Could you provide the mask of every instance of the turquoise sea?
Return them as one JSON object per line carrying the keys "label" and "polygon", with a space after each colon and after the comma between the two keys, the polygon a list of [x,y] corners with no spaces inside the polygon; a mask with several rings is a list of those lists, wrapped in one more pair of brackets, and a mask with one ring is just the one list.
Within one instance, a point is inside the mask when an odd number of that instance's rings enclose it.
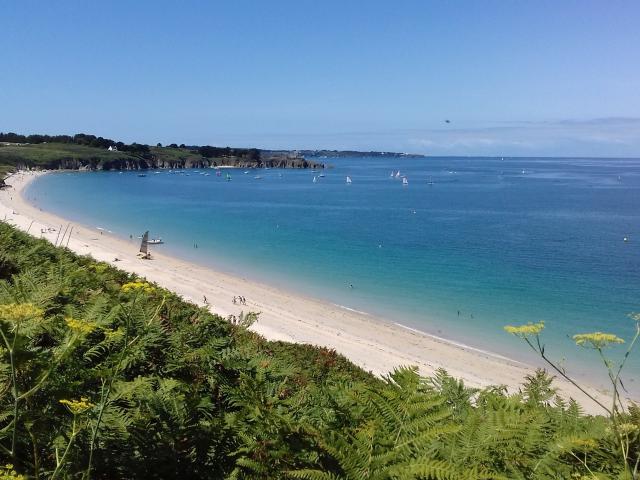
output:
{"label": "turquoise sea", "polygon": [[[640,159],[478,158],[356,158],[324,159],[334,167],[315,173],[308,170],[225,170],[219,178],[212,169],[150,172],[140,178],[136,172],[60,173],[40,177],[29,186],[25,196],[40,207],[87,225],[107,229],[126,238],[150,230],[152,236],[161,236],[166,243],[158,249],[233,273],[274,284],[466,344],[523,360],[533,359],[523,344],[503,332],[503,325],[546,320],[545,340],[549,355],[565,361],[569,370],[589,379],[604,377],[593,353],[574,346],[570,334],[602,330],[630,339],[635,327],[626,314],[640,309]],[[634,394],[640,393],[640,349],[628,364],[626,384]],[[408,187],[389,173],[398,171],[408,179]],[[625,350],[615,347],[609,354],[618,359]],[[350,186],[345,181],[347,174],[354,180]]]}

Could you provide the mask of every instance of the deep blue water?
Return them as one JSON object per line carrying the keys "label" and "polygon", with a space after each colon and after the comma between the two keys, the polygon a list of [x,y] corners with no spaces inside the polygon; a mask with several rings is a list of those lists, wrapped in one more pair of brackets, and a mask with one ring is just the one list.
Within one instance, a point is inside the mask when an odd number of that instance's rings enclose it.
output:
{"label": "deep blue water", "polygon": [[[62,173],[41,177],[30,186],[26,195],[41,207],[85,224],[106,228],[125,237],[148,230],[165,240],[164,250],[235,273],[276,284],[363,311],[383,315],[390,320],[513,357],[531,359],[523,346],[501,330],[503,325],[545,319],[548,349],[584,375],[594,376],[595,356],[574,346],[568,335],[598,330],[609,331],[629,339],[634,326],[625,314],[640,310],[640,159],[548,159],[452,158],[400,159],[348,158],[326,160],[333,165],[314,185],[312,171],[276,170],[251,171],[229,170],[233,180],[228,182],[208,169],[209,177],[191,170],[180,174],[160,173],[141,178],[135,173]],[[630,362],[627,378],[630,385],[640,372],[640,350]],[[408,177],[408,187],[388,175],[393,169]],[[346,175],[352,176],[353,185],[345,185]],[[618,357],[623,350],[614,348],[610,353]]]}

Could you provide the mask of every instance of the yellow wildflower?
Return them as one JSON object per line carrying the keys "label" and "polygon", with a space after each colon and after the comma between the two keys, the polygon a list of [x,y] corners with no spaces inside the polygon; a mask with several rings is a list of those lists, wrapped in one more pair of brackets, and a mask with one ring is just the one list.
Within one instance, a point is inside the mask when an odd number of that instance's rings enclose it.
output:
{"label": "yellow wildflower", "polygon": [[504,330],[509,333],[513,334],[519,337],[523,338],[527,337],[531,335],[538,335],[544,328],[544,321],[541,321],[535,324],[530,322],[528,324],[519,326],[514,326],[508,325],[504,327]]}
{"label": "yellow wildflower", "polygon": [[155,288],[147,282],[136,281],[134,282],[129,282],[122,285],[121,290],[126,293],[127,292],[139,290],[143,291],[147,293],[153,293],[155,290]]}
{"label": "yellow wildflower", "polygon": [[88,334],[92,332],[96,328],[96,324],[91,322],[75,319],[71,317],[64,318],[67,325],[73,332],[81,334]]}
{"label": "yellow wildflower", "polygon": [[575,447],[582,448],[585,450],[590,449],[595,449],[597,446],[597,442],[593,439],[581,439],[577,438],[579,439],[573,439],[572,443]]}
{"label": "yellow wildflower", "polygon": [[24,476],[17,473],[14,468],[13,464],[7,464],[3,466],[5,467],[0,467],[0,480],[25,480]]}
{"label": "yellow wildflower", "polygon": [[86,397],[81,397],[81,400],[69,400],[65,399],[59,400],[59,403],[65,405],[70,412],[75,415],[81,414],[90,409],[95,405],[90,403]]}
{"label": "yellow wildflower", "polygon": [[625,341],[613,334],[598,332],[593,333],[579,334],[572,336],[577,345],[589,348],[600,349],[608,346],[611,344],[621,344]]}
{"label": "yellow wildflower", "polygon": [[123,336],[124,332],[121,328],[119,328],[115,330],[109,329],[103,329],[103,333],[104,333],[106,339],[110,340],[114,340],[118,338]]}
{"label": "yellow wildflower", "polygon": [[11,304],[0,305],[0,319],[11,322],[16,323],[32,319],[42,319],[44,313],[42,309],[37,307],[30,303],[23,303],[19,304],[13,303]]}
{"label": "yellow wildflower", "polygon": [[618,425],[618,430],[620,434],[625,435],[629,435],[640,430],[640,428],[636,425],[635,424],[626,422],[627,423],[622,423]]}

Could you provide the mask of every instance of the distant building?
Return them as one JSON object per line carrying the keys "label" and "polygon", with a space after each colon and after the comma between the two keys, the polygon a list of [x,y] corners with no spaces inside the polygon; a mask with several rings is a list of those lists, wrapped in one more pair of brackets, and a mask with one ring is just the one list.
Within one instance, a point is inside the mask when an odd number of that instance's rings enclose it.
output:
{"label": "distant building", "polygon": [[108,149],[108,151],[118,151],[117,147],[115,146],[109,146]]}

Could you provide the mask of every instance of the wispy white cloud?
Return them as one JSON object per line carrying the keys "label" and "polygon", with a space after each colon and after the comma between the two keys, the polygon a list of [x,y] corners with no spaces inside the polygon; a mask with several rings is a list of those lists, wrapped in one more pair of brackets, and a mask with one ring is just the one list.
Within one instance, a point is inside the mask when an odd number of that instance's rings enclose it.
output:
{"label": "wispy white cloud", "polygon": [[582,120],[565,119],[542,121],[499,121],[462,125],[455,122],[437,127],[371,131],[348,131],[324,133],[318,132],[245,134],[237,135],[223,135],[211,139],[211,143],[254,145],[265,148],[313,148],[397,151],[435,155],[556,156],[615,156],[640,157],[640,118],[599,118]]}

